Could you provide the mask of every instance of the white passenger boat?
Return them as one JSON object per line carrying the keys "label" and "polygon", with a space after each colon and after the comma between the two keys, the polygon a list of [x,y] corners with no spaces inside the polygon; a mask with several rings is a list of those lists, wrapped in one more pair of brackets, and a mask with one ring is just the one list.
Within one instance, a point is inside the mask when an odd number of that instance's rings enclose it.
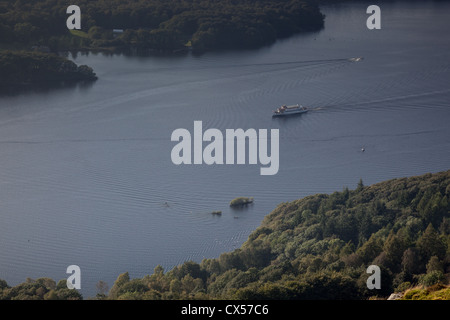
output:
{"label": "white passenger boat", "polygon": [[297,105],[293,105],[289,106],[284,105],[276,109],[273,113],[273,117],[286,116],[295,114],[299,114],[304,113],[308,111],[308,108],[305,107],[298,104]]}

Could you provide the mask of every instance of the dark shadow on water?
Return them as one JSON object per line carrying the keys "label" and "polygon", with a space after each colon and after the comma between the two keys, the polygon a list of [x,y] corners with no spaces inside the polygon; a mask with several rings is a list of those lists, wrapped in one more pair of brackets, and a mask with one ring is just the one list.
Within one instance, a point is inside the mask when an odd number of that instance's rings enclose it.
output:
{"label": "dark shadow on water", "polygon": [[77,89],[81,91],[87,91],[91,89],[96,81],[65,81],[63,82],[58,82],[44,83],[34,84],[2,86],[0,88],[0,96],[8,96],[12,97],[31,93],[46,94],[51,92],[60,90]]}
{"label": "dark shadow on water", "polygon": [[284,116],[272,117],[272,119],[277,120],[275,121],[286,122],[292,120],[301,118],[302,117],[307,116],[307,113],[298,113],[300,114],[295,114]]}
{"label": "dark shadow on water", "polygon": [[252,206],[253,208],[254,203],[252,202],[253,203],[241,204],[243,205],[234,206],[230,207],[232,211],[239,212],[243,212],[249,210]]}

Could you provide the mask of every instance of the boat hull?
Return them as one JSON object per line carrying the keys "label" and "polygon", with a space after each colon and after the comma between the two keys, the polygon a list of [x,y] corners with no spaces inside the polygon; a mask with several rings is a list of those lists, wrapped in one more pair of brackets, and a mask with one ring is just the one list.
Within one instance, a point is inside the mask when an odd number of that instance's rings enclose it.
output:
{"label": "boat hull", "polygon": [[272,116],[273,117],[284,117],[294,115],[302,114],[307,112],[309,110],[298,110],[300,111],[285,112],[287,111],[280,113],[282,112],[274,112]]}

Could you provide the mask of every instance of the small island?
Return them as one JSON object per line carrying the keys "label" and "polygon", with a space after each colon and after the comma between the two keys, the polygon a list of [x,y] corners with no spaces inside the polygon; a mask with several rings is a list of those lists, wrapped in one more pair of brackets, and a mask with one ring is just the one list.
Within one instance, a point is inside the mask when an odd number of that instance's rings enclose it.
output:
{"label": "small island", "polygon": [[240,207],[253,203],[254,200],[253,197],[238,197],[234,199],[230,202],[230,207]]}

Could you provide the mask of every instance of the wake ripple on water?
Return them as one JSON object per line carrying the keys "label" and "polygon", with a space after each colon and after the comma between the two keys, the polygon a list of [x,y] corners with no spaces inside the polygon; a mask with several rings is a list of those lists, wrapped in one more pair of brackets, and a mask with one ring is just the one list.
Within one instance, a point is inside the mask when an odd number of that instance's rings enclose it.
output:
{"label": "wake ripple on water", "polygon": [[[214,86],[218,85],[227,92],[227,88],[233,88],[237,95],[223,99],[219,97],[215,100],[204,103],[196,110],[195,116],[199,119],[208,119],[209,127],[230,128],[239,125],[248,127],[255,123],[267,122],[273,109],[286,102],[277,100],[281,94],[287,94],[288,96],[297,95],[296,100],[303,99],[307,96],[306,100],[313,101],[318,98],[302,87],[306,84],[317,86],[314,82],[344,67],[349,66],[353,63],[348,59],[329,59],[325,60],[300,61],[229,66],[231,68],[237,68],[238,74],[228,78],[220,73],[215,81]],[[259,69],[248,69],[257,65]]]}
{"label": "wake ripple on water", "polygon": [[[376,112],[384,112],[395,109],[408,109],[412,107],[423,109],[436,109],[448,108],[448,104],[444,103],[446,96],[450,93],[450,89],[443,89],[445,90],[432,91],[428,92],[412,93],[388,97],[384,97],[376,99],[350,103],[344,103],[317,107],[312,109],[318,111],[325,110],[328,112],[340,112],[344,111],[359,112],[363,112],[369,109]],[[417,99],[430,96],[439,99],[440,95],[444,97],[441,103],[434,103],[432,104],[428,102],[423,104],[418,103]]]}

